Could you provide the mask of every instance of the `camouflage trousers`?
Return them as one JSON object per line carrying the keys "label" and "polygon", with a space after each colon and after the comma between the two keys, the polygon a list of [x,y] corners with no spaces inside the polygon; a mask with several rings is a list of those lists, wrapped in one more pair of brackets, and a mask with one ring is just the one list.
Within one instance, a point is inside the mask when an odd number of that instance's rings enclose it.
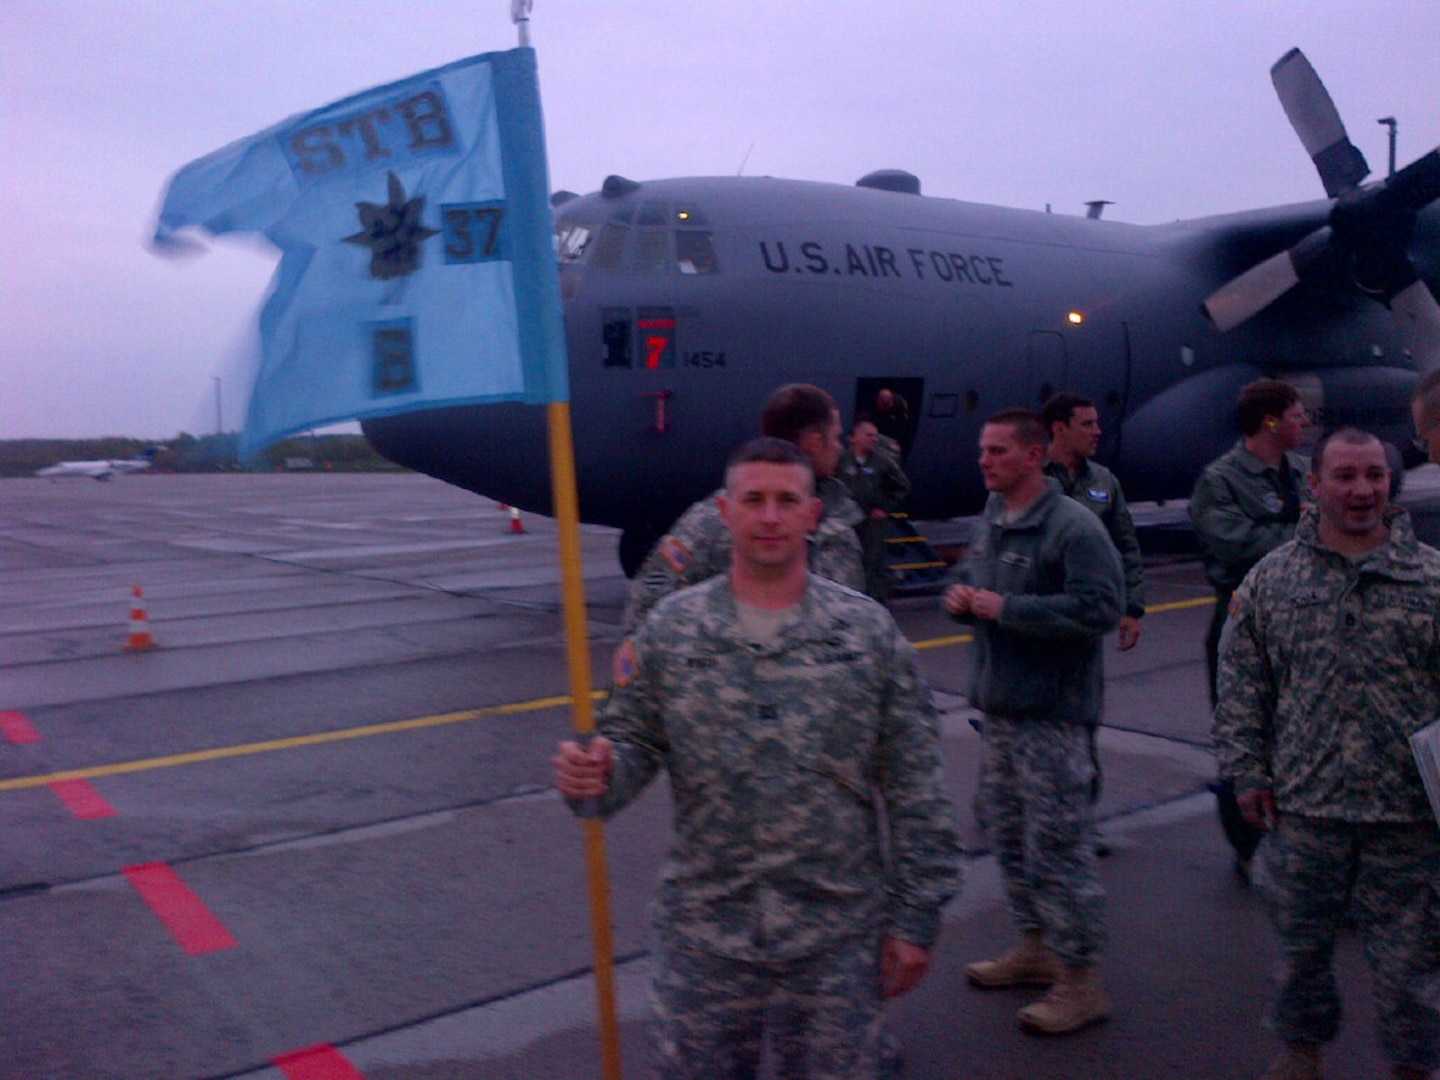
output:
{"label": "camouflage trousers", "polygon": [[1002,873],[1010,911],[1022,932],[1043,931],[1048,944],[1066,965],[1094,964],[1103,943],[1104,899],[1094,847],[1092,788],[1095,772],[1086,725],[1046,722],[986,715],[982,734],[983,757],[980,795],[985,808],[986,827]]}
{"label": "camouflage trousers", "polygon": [[825,954],[787,962],[763,963],[742,961],[658,943],[653,953],[656,969],[652,985],[652,1048],[656,1076],[662,1080],[749,1080],[758,1074],[767,1015],[773,1024],[769,1032],[775,1059],[787,1065],[785,1080],[873,1080],[878,1076],[881,1009],[878,938],[840,940]]}
{"label": "camouflage trousers", "polygon": [[1355,823],[1282,815],[1264,848],[1264,870],[1285,961],[1284,981],[1273,1012],[1272,1027],[1286,1041],[1325,1043],[1336,1037],[1341,1018],[1341,1005],[1332,965],[1336,937],[1348,908],[1353,912],[1374,978],[1374,994],[1382,1045],[1390,1063],[1432,1069],[1440,1064],[1440,1021],[1435,990],[1440,980],[1440,938],[1437,934],[1437,897],[1440,893],[1440,831],[1432,824]]}

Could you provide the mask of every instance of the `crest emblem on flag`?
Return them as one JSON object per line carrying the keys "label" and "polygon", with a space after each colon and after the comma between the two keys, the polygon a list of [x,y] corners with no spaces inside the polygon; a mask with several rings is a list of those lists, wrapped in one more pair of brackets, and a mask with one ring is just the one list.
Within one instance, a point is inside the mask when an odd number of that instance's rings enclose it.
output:
{"label": "crest emblem on flag", "polygon": [[437,235],[438,230],[426,227],[422,220],[426,200],[423,196],[407,199],[402,183],[393,171],[388,176],[388,202],[383,205],[363,201],[356,204],[362,226],[361,232],[343,238],[345,242],[367,247],[371,250],[370,276],[382,280],[408,276],[420,268],[422,259],[421,243],[429,237]]}

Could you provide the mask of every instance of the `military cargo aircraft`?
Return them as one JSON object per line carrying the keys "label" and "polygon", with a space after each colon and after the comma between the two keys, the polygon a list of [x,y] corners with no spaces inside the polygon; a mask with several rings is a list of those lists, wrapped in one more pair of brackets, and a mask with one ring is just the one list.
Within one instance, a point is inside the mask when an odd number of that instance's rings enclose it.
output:
{"label": "military cargo aircraft", "polygon": [[[780,179],[732,177],[637,182],[612,175],[595,194],[554,198],[566,325],[581,518],[622,528],[621,562],[629,572],[679,512],[716,486],[728,450],[757,431],[760,404],[779,384],[806,380],[830,389],[845,410],[881,411],[883,428],[901,442],[914,488],[906,509],[916,518],[939,519],[976,511],[984,496],[974,448],[983,419],[1005,406],[1036,406],[1057,389],[1078,390],[1097,401],[1105,434],[1099,453],[1135,500],[1186,497],[1201,468],[1235,439],[1234,404],[1239,387],[1264,373],[1291,379],[1326,426],[1357,423],[1402,446],[1410,443],[1408,397],[1420,373],[1440,364],[1440,150],[1375,183],[1319,79],[1297,49],[1275,64],[1271,79],[1326,188],[1327,200],[1155,226],[1014,209],[923,196],[917,177],[891,169],[869,174],[851,186]],[[365,422],[362,430],[379,453],[401,464],[521,508],[546,514],[551,506],[544,410],[515,405],[437,409]]]}

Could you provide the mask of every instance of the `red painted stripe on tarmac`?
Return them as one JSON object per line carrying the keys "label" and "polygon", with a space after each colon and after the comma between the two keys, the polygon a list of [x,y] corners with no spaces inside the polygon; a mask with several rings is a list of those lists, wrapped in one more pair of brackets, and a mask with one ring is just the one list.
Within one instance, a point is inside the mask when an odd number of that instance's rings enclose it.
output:
{"label": "red painted stripe on tarmac", "polygon": [[117,811],[108,802],[88,781],[81,779],[51,782],[48,786],[65,804],[79,820],[94,820],[117,815]]}
{"label": "red painted stripe on tarmac", "polygon": [[185,883],[174,870],[164,863],[148,863],[123,868],[122,873],[161,920],[171,931],[188,954],[192,956],[239,946],[237,942],[223,924]]}
{"label": "red painted stripe on tarmac", "polygon": [[285,1075],[288,1080],[365,1080],[363,1074],[335,1048],[327,1043],[294,1051],[275,1057],[272,1061]]}
{"label": "red painted stripe on tarmac", "polygon": [[16,744],[30,743],[41,741],[41,737],[23,714],[17,711],[0,711],[0,733],[9,743]]}

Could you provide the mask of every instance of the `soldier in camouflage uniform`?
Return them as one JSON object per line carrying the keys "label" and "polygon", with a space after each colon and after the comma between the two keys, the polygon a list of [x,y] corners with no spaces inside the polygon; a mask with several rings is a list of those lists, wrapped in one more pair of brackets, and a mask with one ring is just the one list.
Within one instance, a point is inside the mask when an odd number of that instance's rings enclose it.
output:
{"label": "soldier in camouflage uniform", "polygon": [[1440,1061],[1440,938],[1435,920],[1440,877],[1440,835],[1407,739],[1440,713],[1440,553],[1416,541],[1405,511],[1387,508],[1390,475],[1384,447],[1369,434],[1344,428],[1316,447],[1312,477],[1318,509],[1303,512],[1295,538],[1263,559],[1238,588],[1222,643],[1214,733],[1221,776],[1235,783],[1242,810],[1254,825],[1271,830],[1263,860],[1276,902],[1276,920],[1287,970],[1272,1021],[1288,1047],[1266,1080],[1312,1080],[1321,1076],[1320,1047],[1336,1035],[1342,1010],[1331,966],[1335,940],[1349,906],[1362,933],[1372,969],[1382,1042],[1396,1078],[1427,1078]]}
{"label": "soldier in camouflage uniform", "polygon": [[789,441],[761,438],[732,458],[719,508],[733,537],[730,571],[664,599],[616,654],[616,686],[589,748],[564,742],[555,760],[557,786],[569,799],[597,799],[596,812],[609,816],[631,801],[664,765],[669,771],[676,837],[655,901],[654,1050],[662,1080],[754,1077],[769,1007],[783,1004],[788,1015],[776,1053],[805,1076],[853,1080],[878,1074],[881,1000],[916,986],[927,967],[943,904],[959,887],[961,853],[943,790],[937,719],[911,647],[881,604],[806,571],[806,536],[821,512],[807,458]]}
{"label": "soldier in camouflage uniform", "polygon": [[[1263,556],[1291,538],[1300,512],[1308,461],[1292,451],[1300,445],[1307,417],[1296,388],[1282,381],[1263,377],[1242,388],[1237,405],[1242,438],[1232,449],[1208,465],[1194,489],[1188,510],[1202,544],[1206,577],[1217,595],[1205,643],[1212,709],[1215,704],[1218,646],[1231,596],[1245,575]],[[1233,790],[1223,779],[1213,787],[1223,831],[1236,852],[1236,872],[1248,878],[1248,865],[1262,834],[1245,821],[1238,808]]]}
{"label": "soldier in camouflage uniform", "polygon": [[1099,721],[1103,693],[1102,638],[1119,624],[1124,583],[1118,555],[1096,516],[1061,494],[1058,484],[1042,473],[1047,434],[1038,414],[1018,409],[998,413],[982,427],[980,464],[990,497],[984,512],[983,531],[972,543],[941,603],[952,616],[975,621],[976,661],[971,703],[984,711],[982,785],[986,820],[1022,944],[999,958],[968,964],[965,975],[977,986],[1050,985],[1046,996],[1020,1010],[1019,1020],[1027,1029],[1054,1034],[1072,1032],[1108,1016],[1111,1004],[1098,976],[1104,901],[1094,850],[1091,788],[1094,772],[1087,730]]}
{"label": "soldier in camouflage uniform", "polygon": [[[840,413],[828,392],[807,384],[788,384],[773,393],[761,413],[762,434],[791,441],[805,451],[813,467],[823,512],[809,542],[809,568],[815,573],[859,590],[866,586],[861,549],[854,527],[865,517],[845,486],[834,475],[842,451]],[[691,506],[650,551],[632,581],[621,621],[622,633],[631,634],[660,599],[677,590],[726,572],[730,565],[730,536],[721,519],[717,492]]]}
{"label": "soldier in camouflage uniform", "polygon": [[879,431],[869,414],[861,412],[856,415],[852,428],[850,445],[841,455],[836,474],[851,493],[865,518],[855,526],[862,548],[866,594],[883,602],[888,598],[890,581],[886,563],[886,536],[889,529],[889,516],[899,510],[912,485],[896,458],[879,447]]}

